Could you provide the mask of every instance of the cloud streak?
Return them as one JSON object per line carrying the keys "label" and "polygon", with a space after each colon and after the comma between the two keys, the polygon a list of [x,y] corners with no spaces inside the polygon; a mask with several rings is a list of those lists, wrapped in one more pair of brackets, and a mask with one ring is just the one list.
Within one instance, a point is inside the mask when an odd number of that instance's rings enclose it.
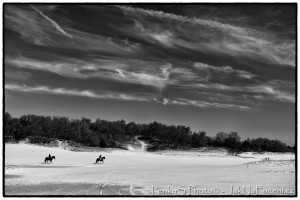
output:
{"label": "cloud streak", "polygon": [[[238,57],[242,56],[246,58],[256,59],[262,62],[266,62],[274,64],[281,64],[295,67],[295,41],[290,39],[282,39],[282,37],[266,32],[245,26],[238,26],[227,23],[222,23],[215,20],[201,19],[196,17],[192,18],[185,16],[168,13],[162,11],[138,8],[126,6],[116,6],[119,8],[126,14],[134,18],[134,28],[140,33],[134,32],[130,33],[147,39],[152,38],[152,42],[158,41],[159,42],[167,47],[177,49],[180,47],[202,52],[210,52],[222,54],[226,54],[231,56]],[[166,20],[176,24],[175,28],[168,24],[161,27],[159,21],[164,21]],[[196,33],[191,37],[191,33],[183,27],[189,26],[188,30],[192,30]],[[154,22],[147,19],[149,18],[157,19],[158,23],[152,23]],[[151,24],[152,26],[148,25],[146,29],[143,24]]]}
{"label": "cloud streak", "polygon": [[58,23],[51,19],[47,16],[42,13],[44,12],[42,12],[38,9],[31,5],[30,7],[40,14],[40,15],[50,22],[56,29],[57,30],[60,32],[64,35],[69,37],[72,38],[73,36],[65,32],[63,29]]}
{"label": "cloud streak", "polygon": [[[151,65],[152,70],[144,69],[140,62],[130,61],[114,61],[112,65],[111,62],[108,66],[106,60],[98,60],[90,61],[89,63],[74,59],[66,59],[62,61],[49,61],[33,59],[22,57],[15,58],[7,57],[6,60],[6,64],[9,64],[19,68],[24,68],[36,70],[46,71],[58,74],[62,76],[69,77],[84,79],[94,78],[103,79],[111,79],[117,81],[128,83],[133,83],[152,86],[162,90],[168,83],[170,72],[173,66],[169,63],[155,63],[149,62],[144,64]],[[139,66],[139,70],[132,71],[132,65],[135,65]],[[82,73],[83,71],[89,72],[91,73]]]}
{"label": "cloud streak", "polygon": [[243,70],[238,70],[234,69],[231,67],[230,66],[220,67],[213,66],[203,63],[202,63],[197,62],[193,64],[193,67],[197,69],[198,70],[202,70],[206,71],[210,70],[214,72],[221,73],[229,74],[234,73],[236,73],[239,77],[247,79],[251,79],[256,76],[256,75],[250,72]]}
{"label": "cloud streak", "polygon": [[213,90],[227,92],[238,92],[242,95],[243,94],[249,93],[253,95],[253,97],[259,99],[264,100],[268,100],[279,101],[289,103],[295,103],[295,95],[286,91],[282,91],[275,87],[270,84],[261,85],[243,86],[245,87],[234,86],[230,86],[222,84],[216,83],[208,83],[206,84],[200,84],[190,85],[190,87],[195,88],[203,88],[209,90]]}
{"label": "cloud streak", "polygon": [[[222,108],[238,110],[243,111],[251,111],[256,109],[247,106],[231,104],[226,104],[214,102],[210,102],[204,101],[187,99],[183,98],[179,98],[173,99],[163,98],[162,102],[160,102],[164,105],[174,105],[189,106],[193,106],[203,108]],[[157,99],[156,101],[158,101]]]}
{"label": "cloud streak", "polygon": [[160,89],[163,89],[166,85],[169,79],[169,75],[170,73],[169,71],[172,67],[173,66],[169,63],[165,64],[167,65],[163,65],[159,68],[161,69],[161,73],[157,74],[152,74],[140,73],[125,71],[120,69],[116,69],[121,79],[127,82],[137,83],[142,84],[154,86]]}
{"label": "cloud streak", "polygon": [[33,87],[25,85],[21,86],[22,85],[12,84],[6,84],[4,89],[15,91],[25,92],[40,93],[44,93],[60,95],[77,96],[93,98],[98,99],[113,99],[129,101],[148,101],[148,99],[143,97],[139,97],[122,93],[110,92],[104,92],[100,94],[94,92],[89,90],[65,89],[67,88],[50,88],[46,86],[35,86]]}
{"label": "cloud streak", "polygon": [[116,6],[124,11],[129,13],[133,15],[139,15],[137,14],[149,16],[156,18],[174,20],[184,23],[188,23],[191,25],[197,25],[206,26],[220,30],[225,31],[232,31],[236,33],[243,34],[247,34],[254,31],[249,31],[249,29],[246,29],[235,26],[229,24],[225,24],[214,21],[195,18],[190,18],[185,16],[172,14],[171,13],[167,13],[160,11],[148,9],[137,8],[126,6]]}

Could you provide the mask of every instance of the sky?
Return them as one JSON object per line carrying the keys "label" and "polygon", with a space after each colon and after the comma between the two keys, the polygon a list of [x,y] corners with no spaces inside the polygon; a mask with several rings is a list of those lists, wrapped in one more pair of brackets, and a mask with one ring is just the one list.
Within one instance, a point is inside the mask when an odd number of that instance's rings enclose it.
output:
{"label": "sky", "polygon": [[4,4],[4,53],[5,111],[17,117],[26,114],[35,114],[51,116],[66,116],[72,118],[87,117],[93,119],[119,120],[123,118],[126,122],[149,123],[155,121],[167,124],[190,126],[193,131],[206,131],[208,136],[213,136],[218,132],[238,131],[242,139],[261,137],[281,140],[289,145],[295,145],[295,133],[296,35],[296,4]]}

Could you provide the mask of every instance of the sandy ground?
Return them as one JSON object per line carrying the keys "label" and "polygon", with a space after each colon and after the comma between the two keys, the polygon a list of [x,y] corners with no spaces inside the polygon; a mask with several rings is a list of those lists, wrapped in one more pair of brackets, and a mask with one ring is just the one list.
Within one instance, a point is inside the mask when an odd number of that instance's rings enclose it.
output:
{"label": "sandy ground", "polygon": [[[290,153],[268,153],[260,154],[249,152],[234,156],[227,155],[226,151],[195,150],[183,151],[165,151],[150,153],[134,148],[128,151],[107,149],[99,152],[78,152],[70,151],[63,147],[53,148],[22,143],[20,144],[5,144],[5,195],[127,195],[244,195],[295,195],[295,155]],[[56,157],[52,164],[43,164],[44,158],[50,153]],[[104,164],[94,164],[96,159],[100,154],[106,157]],[[264,161],[266,157],[270,157],[270,161]],[[140,144],[144,148],[145,144]]]}

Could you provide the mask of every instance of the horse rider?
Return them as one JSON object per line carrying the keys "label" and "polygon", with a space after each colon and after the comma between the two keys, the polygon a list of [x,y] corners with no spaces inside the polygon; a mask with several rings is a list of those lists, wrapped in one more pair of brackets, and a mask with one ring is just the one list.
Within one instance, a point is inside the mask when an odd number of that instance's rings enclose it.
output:
{"label": "horse rider", "polygon": [[50,152],[48,157],[51,158],[51,155]]}

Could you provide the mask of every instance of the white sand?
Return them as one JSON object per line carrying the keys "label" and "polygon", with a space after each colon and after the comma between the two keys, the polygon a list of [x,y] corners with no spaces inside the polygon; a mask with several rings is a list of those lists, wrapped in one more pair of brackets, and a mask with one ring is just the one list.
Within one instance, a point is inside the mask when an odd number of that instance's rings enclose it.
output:
{"label": "white sand", "polygon": [[[66,150],[63,148],[53,148],[27,144],[5,144],[5,175],[19,175],[22,177],[14,178],[9,178],[5,180],[5,185],[29,185],[45,183],[87,183],[104,184],[131,185],[130,189],[137,191],[136,185],[142,187],[141,194],[152,194],[152,188],[158,194],[160,189],[168,188],[168,186],[177,188],[181,186],[186,188],[194,186],[200,188],[216,188],[225,192],[223,195],[231,193],[231,184],[235,187],[242,186],[252,186],[254,189],[258,184],[270,189],[287,188],[295,189],[295,166],[294,162],[288,160],[295,160],[295,155],[290,153],[269,153],[259,154],[251,152],[241,154],[238,156],[230,156],[224,151],[202,151],[198,150],[182,151],[163,151],[154,153],[150,153],[142,151],[132,151],[118,150],[98,152],[75,152]],[[50,154],[56,157],[52,164],[43,164],[44,158]],[[93,164],[100,154],[106,157],[104,164],[100,165]],[[268,156],[271,161],[267,162],[259,162]],[[249,163],[248,168],[246,163]]]}

